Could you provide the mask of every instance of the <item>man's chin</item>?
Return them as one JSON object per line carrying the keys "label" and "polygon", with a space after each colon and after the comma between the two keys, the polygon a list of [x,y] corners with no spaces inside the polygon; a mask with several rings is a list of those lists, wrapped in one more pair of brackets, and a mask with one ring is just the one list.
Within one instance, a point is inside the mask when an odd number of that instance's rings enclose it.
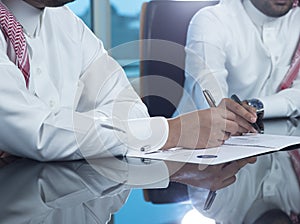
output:
{"label": "man's chin", "polygon": [[277,4],[272,7],[273,9],[274,10],[269,10],[268,14],[267,15],[271,17],[276,17],[274,18],[280,17],[285,15],[289,12],[292,7],[289,5],[285,5]]}

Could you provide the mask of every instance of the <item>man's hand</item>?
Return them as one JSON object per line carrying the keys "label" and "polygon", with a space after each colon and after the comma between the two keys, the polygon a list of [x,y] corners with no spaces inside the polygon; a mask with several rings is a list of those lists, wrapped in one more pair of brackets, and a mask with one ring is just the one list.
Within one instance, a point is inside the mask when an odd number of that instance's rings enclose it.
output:
{"label": "man's hand", "polygon": [[238,128],[237,133],[233,133],[238,135],[243,133],[252,132],[257,132],[252,126],[251,124],[256,122],[257,118],[256,111],[254,107],[249,106],[246,102],[242,102],[242,105],[228,98],[224,98],[220,103],[218,106],[219,107],[223,108],[235,114],[236,117],[235,120],[238,125]]}
{"label": "man's hand", "polygon": [[236,117],[233,113],[220,107],[203,110],[197,111],[185,114],[173,119],[168,119],[169,127],[169,137],[166,144],[163,148],[169,148],[179,146],[187,148],[202,148],[215,147],[220,145],[231,136],[229,135],[238,132],[238,125],[235,121]]}
{"label": "man's hand", "polygon": [[168,119],[169,129],[169,134],[168,139],[163,149],[179,146],[187,148],[206,148],[219,146],[232,135],[238,135],[247,132],[257,132],[252,126],[251,123],[255,122],[257,118],[255,109],[246,104],[242,106],[230,99],[223,99],[218,107],[191,112],[172,119]]}
{"label": "man's hand", "polygon": [[230,185],[235,182],[236,178],[235,176],[238,171],[248,163],[253,163],[256,161],[256,157],[251,157],[253,158],[249,158],[231,162],[229,163],[217,165],[209,165],[211,166],[187,163],[185,164],[176,162],[172,162],[168,161],[166,163],[168,167],[170,174],[170,181],[177,182],[188,185],[209,189],[213,191],[226,187]]}

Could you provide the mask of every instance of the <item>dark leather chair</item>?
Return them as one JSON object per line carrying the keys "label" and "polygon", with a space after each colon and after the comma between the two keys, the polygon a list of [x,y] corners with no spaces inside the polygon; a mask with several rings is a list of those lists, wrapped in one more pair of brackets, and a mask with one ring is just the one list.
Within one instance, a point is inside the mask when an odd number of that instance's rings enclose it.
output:
{"label": "dark leather chair", "polygon": [[[140,34],[141,44],[140,48],[141,50],[140,55],[141,59],[140,66],[140,74],[141,78],[140,85],[140,91],[143,102],[147,105],[149,112],[151,116],[164,116],[168,118],[172,116],[179,102],[182,95],[182,90],[184,82],[185,53],[184,48],[186,41],[186,36],[189,23],[194,14],[200,9],[207,6],[217,4],[219,1],[173,1],[169,0],[161,1],[156,0],[143,4],[141,16],[141,27]],[[188,199],[186,186],[172,182],[169,187],[165,189],[153,190],[144,190],[145,199],[154,203],[167,203],[184,201]]]}

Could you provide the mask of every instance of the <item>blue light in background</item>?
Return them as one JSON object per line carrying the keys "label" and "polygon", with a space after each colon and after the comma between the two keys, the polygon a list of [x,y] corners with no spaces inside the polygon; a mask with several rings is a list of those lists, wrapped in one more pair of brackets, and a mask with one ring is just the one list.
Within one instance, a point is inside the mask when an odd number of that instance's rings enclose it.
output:
{"label": "blue light in background", "polygon": [[115,7],[119,15],[126,16],[135,16],[139,14],[143,2],[147,2],[150,0],[126,0],[110,0],[112,6]]}
{"label": "blue light in background", "polygon": [[[128,1],[124,0],[110,0],[111,5],[116,8],[117,11],[119,15],[126,16],[135,16],[139,14],[140,12],[141,6],[143,2],[147,2],[150,0],[130,0],[130,4]],[[68,4],[67,5],[74,11],[76,15],[81,15],[85,13],[91,5],[90,0],[77,0]]]}
{"label": "blue light in background", "polygon": [[90,5],[90,0],[77,0],[73,2],[67,4],[70,9],[77,15],[79,15],[79,16],[84,14],[88,10],[89,10],[91,3]]}
{"label": "blue light in background", "polygon": [[85,22],[87,26],[91,28],[91,1],[89,0],[77,0],[75,1],[67,4],[67,5],[71,10]]}
{"label": "blue light in background", "polygon": [[192,205],[188,203],[181,203],[159,204],[153,204],[150,202],[146,202],[143,196],[143,190],[132,190],[132,191],[127,201],[123,207],[114,215],[114,224],[180,224],[182,219],[188,211],[192,210]]}

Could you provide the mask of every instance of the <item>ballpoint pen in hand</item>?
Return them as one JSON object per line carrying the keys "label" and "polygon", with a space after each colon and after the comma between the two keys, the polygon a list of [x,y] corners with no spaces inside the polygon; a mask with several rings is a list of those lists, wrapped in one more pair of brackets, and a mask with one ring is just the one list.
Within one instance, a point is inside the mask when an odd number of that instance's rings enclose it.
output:
{"label": "ballpoint pen in hand", "polygon": [[[203,209],[206,210],[210,209],[211,206],[216,196],[216,191],[214,191],[210,190],[205,202],[204,207]],[[210,90],[203,90],[203,93],[210,107],[216,107],[216,104],[214,99],[209,91]]]}
{"label": "ballpoint pen in hand", "polygon": [[[241,101],[237,95],[235,94],[234,93],[231,97],[232,101],[233,100],[242,106],[243,106]],[[262,133],[262,131],[257,123],[257,122],[253,123],[252,122],[252,126],[259,132],[257,133]]]}

